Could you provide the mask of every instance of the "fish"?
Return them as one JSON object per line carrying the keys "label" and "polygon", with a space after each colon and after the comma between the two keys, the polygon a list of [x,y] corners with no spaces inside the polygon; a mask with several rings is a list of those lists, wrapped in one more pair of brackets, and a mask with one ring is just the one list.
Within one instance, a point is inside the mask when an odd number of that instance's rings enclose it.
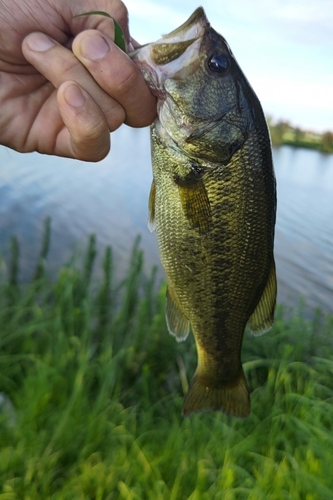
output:
{"label": "fish", "polygon": [[166,321],[169,332],[179,341],[184,341],[192,329],[196,345],[198,361],[196,370],[184,400],[182,412],[184,416],[206,410],[220,411],[236,417],[247,417],[250,413],[250,397],[241,359],[242,342],[247,323],[254,335],[261,335],[270,329],[273,323],[277,289],[274,256],[274,233],[276,214],[276,185],[269,132],[260,102],[237,62],[226,40],[212,28],[203,9],[199,7],[184,24],[155,42],[140,47],[131,54],[151,91],[157,98],[157,117],[151,127],[151,143],[153,178],[149,199],[149,228],[156,231],[160,257],[167,279],[166,306]]}

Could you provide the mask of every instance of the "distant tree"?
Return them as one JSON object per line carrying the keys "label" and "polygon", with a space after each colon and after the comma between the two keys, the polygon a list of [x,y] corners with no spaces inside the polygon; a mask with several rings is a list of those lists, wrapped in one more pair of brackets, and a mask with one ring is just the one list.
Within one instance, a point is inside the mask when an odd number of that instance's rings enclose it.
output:
{"label": "distant tree", "polygon": [[333,133],[329,131],[328,131],[324,133],[323,133],[321,137],[322,150],[325,152],[332,153],[333,151]]}
{"label": "distant tree", "polygon": [[302,142],[303,139],[305,134],[303,130],[298,127],[295,127],[294,130],[294,135],[296,142]]}
{"label": "distant tree", "polygon": [[329,153],[333,153],[333,132],[329,131],[319,134],[309,130],[305,131],[298,127],[292,126],[290,122],[285,120],[279,120],[275,122],[272,116],[268,115],[266,118],[270,131],[271,139],[273,146],[279,146],[283,144],[287,144],[300,147],[307,147],[323,151]]}
{"label": "distant tree", "polygon": [[291,130],[292,128],[290,122],[281,120],[276,123],[276,127],[280,132],[282,136],[287,132]]}
{"label": "distant tree", "polygon": [[272,144],[275,146],[280,146],[284,141],[284,137],[287,131],[288,132],[291,128],[291,124],[287,121],[280,120],[275,123],[274,124],[272,120],[269,116],[268,118],[268,122],[270,129]]}
{"label": "distant tree", "polygon": [[282,145],[282,137],[278,130],[277,130],[275,125],[271,125],[269,126],[271,139],[273,146],[278,146]]}

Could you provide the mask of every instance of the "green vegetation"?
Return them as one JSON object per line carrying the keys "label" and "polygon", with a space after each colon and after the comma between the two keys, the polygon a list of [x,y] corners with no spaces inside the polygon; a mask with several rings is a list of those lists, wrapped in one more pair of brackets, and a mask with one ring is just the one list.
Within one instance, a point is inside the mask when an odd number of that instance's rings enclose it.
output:
{"label": "green vegetation", "polygon": [[333,132],[328,131],[321,134],[310,131],[305,131],[297,127],[293,127],[288,121],[280,121],[274,122],[269,116],[267,119],[270,131],[273,146],[280,146],[284,144],[296,147],[314,149],[326,153],[333,153]]}
{"label": "green vegetation", "polygon": [[112,16],[107,13],[103,11],[90,11],[88,12],[79,14],[74,16],[74,18],[84,16],[96,15],[100,15],[109,18],[113,20],[114,28],[114,43],[124,52],[126,52],[126,45],[124,33],[121,27],[118,23]]}
{"label": "green vegetation", "polygon": [[333,318],[316,315],[313,321],[306,321],[300,312],[289,319],[279,307],[273,331],[258,339],[246,334],[243,351],[244,366],[251,391],[252,414],[244,420],[230,418],[220,413],[198,414],[183,420],[180,414],[184,391],[195,368],[196,356],[192,338],[179,345],[167,334],[164,317],[165,286],[156,291],[155,271],[148,279],[142,273],[143,255],[136,240],[126,277],[122,283],[114,283],[112,252],[108,248],[104,261],[104,278],[98,285],[93,281],[93,264],[96,253],[95,240],[91,238],[81,272],[70,265],[62,268],[55,283],[50,282],[45,271],[45,259],[48,246],[48,227],[36,272],[30,284],[20,285],[17,281],[19,249],[15,239],[12,243],[12,258],[6,277],[2,278],[0,292],[0,500],[109,500],[113,499],[154,500],[212,499],[233,500],[251,499],[330,500],[332,496],[333,423]]}

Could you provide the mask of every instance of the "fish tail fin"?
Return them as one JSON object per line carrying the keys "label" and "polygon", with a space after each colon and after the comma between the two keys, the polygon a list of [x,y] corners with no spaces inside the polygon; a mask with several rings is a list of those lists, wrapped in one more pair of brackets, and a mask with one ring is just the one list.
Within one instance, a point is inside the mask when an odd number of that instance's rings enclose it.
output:
{"label": "fish tail fin", "polygon": [[235,383],[218,387],[209,387],[205,379],[196,372],[194,376],[189,390],[185,398],[182,412],[183,416],[187,416],[192,413],[207,410],[221,411],[229,415],[237,417],[247,417],[250,412],[250,403],[249,394],[243,369],[241,367],[241,372]]}

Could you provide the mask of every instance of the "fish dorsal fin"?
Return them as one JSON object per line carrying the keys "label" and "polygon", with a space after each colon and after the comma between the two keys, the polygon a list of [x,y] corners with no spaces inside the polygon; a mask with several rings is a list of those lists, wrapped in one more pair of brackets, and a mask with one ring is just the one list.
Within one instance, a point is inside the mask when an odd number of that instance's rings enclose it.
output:
{"label": "fish dorsal fin", "polygon": [[207,233],[211,227],[212,217],[210,202],[207,193],[202,177],[202,172],[198,173],[198,170],[193,169],[189,174],[182,178],[177,176],[174,180],[177,185],[178,185],[180,197],[184,213],[191,227],[195,228],[202,234]]}
{"label": "fish dorsal fin", "polygon": [[263,293],[256,308],[250,317],[249,321],[250,329],[254,335],[261,335],[267,332],[272,326],[274,317],[274,313],[276,302],[277,287],[276,278],[275,264],[273,259],[270,270],[269,276]]}
{"label": "fish dorsal fin", "polygon": [[178,301],[171,287],[168,285],[166,296],[166,321],[169,333],[174,336],[178,342],[184,341],[187,337],[189,333],[190,329],[190,323],[181,311],[179,306]]}
{"label": "fish dorsal fin", "polygon": [[154,179],[152,182],[149,198],[148,207],[148,228],[152,233],[155,229],[155,201],[156,189]]}

